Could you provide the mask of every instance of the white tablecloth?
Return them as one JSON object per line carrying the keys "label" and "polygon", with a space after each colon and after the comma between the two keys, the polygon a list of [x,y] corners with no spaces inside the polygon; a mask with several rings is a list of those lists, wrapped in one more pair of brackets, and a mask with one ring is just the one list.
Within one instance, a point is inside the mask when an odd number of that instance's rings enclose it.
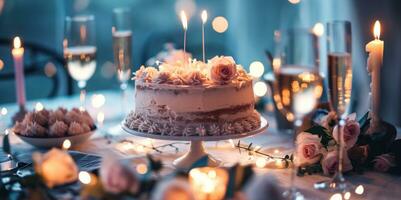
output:
{"label": "white tablecloth", "polygon": [[[140,156],[145,154],[135,150],[127,148],[122,144],[118,142],[124,139],[128,139],[140,143],[146,143],[151,142],[156,146],[160,144],[168,143],[172,141],[159,141],[136,137],[123,132],[119,126],[123,114],[121,103],[120,94],[116,92],[106,91],[99,91],[88,94],[87,103],[87,108],[95,119],[98,112],[105,112],[105,120],[103,124],[99,126],[97,133],[88,141],[74,148],[74,150],[100,155],[113,154],[126,158]],[[360,175],[356,174],[352,174],[346,177],[354,186],[363,184],[365,191],[364,195],[359,196],[352,192],[351,199],[401,199],[401,177],[393,176],[386,174],[367,171]],[[291,136],[287,134],[278,132],[272,117],[267,116],[270,126],[267,131],[252,137],[240,140],[242,142],[262,146],[264,151],[271,154],[281,155],[291,152]],[[228,141],[222,141],[218,142],[211,142],[205,143],[209,153],[223,161],[224,165],[228,166],[238,162],[245,163],[253,163],[256,161],[250,158],[245,152],[240,153]],[[322,191],[313,190],[313,184],[318,181],[329,180],[329,177],[317,175],[309,175],[302,177],[296,177],[296,186],[301,189],[308,199],[329,199],[332,194]],[[33,109],[36,103],[40,102],[47,108],[56,108],[59,106],[70,108],[79,105],[78,97],[74,96],[72,97],[62,97],[51,99],[30,101],[26,104],[29,109]],[[174,159],[183,154],[188,147],[188,144],[178,144],[179,152],[177,153],[171,148],[166,148],[162,154],[154,153],[155,156],[163,160],[167,170],[173,170],[171,163]],[[286,187],[289,185],[290,169],[265,168],[263,169],[256,169],[258,175],[264,173],[269,173],[273,174],[277,177],[279,185]],[[2,104],[0,108],[5,107],[8,111],[7,116],[0,116],[0,127],[2,131],[5,127],[5,125],[10,123],[11,115],[17,111],[17,106],[14,104]],[[10,137],[13,149],[18,152],[31,152],[35,149],[29,145],[24,143],[14,135]],[[106,98],[106,102],[103,107],[96,109],[91,106],[91,96],[94,94],[103,94]],[[129,92],[128,101],[133,102],[132,92]],[[104,136],[107,133],[110,137],[111,144]],[[132,107],[133,103],[125,106]],[[131,108],[125,108],[125,112]]]}

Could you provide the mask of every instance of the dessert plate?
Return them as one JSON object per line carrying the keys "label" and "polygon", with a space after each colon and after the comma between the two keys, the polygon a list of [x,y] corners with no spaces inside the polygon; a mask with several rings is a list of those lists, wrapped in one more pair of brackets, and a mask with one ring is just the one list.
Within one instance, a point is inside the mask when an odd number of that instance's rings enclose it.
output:
{"label": "dessert plate", "polygon": [[62,147],[63,143],[66,139],[70,140],[72,146],[75,146],[84,142],[90,138],[95,132],[95,130],[94,130],[87,133],[71,136],[52,138],[45,138],[31,137],[23,136],[18,134],[14,134],[16,135],[25,142],[33,146],[40,148]]}

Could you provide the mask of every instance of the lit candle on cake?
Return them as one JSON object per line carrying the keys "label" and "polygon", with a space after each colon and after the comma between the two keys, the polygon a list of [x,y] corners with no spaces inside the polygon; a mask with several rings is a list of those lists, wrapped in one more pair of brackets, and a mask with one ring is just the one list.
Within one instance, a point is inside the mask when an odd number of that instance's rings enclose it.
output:
{"label": "lit candle on cake", "polygon": [[181,16],[181,20],[184,32],[183,46],[184,56],[184,65],[187,61],[186,54],[186,36],[188,25],[188,21],[186,15],[184,11],[181,11],[180,16]]}
{"label": "lit candle on cake", "polygon": [[371,41],[367,44],[365,48],[369,55],[367,62],[367,68],[368,72],[371,76],[371,103],[372,103],[371,107],[374,121],[378,122],[380,118],[379,114],[380,110],[379,111],[380,101],[380,72],[382,65],[383,61],[383,57],[384,41],[380,40],[380,22],[377,20],[374,25],[373,31],[375,39]]}
{"label": "lit candle on cake", "polygon": [[203,10],[201,15],[202,23],[202,49],[203,57],[203,61],[204,63],[206,59],[205,58],[205,29],[204,31],[205,27],[205,24],[207,20],[207,11],[205,10]]}
{"label": "lit candle on cake", "polygon": [[24,49],[21,44],[21,41],[19,37],[15,37],[13,41],[13,45],[12,54],[14,62],[15,70],[16,89],[17,101],[19,106],[23,108],[25,105],[26,98],[25,95],[24,71],[24,60],[23,62]]}
{"label": "lit candle on cake", "polygon": [[208,167],[204,167],[200,168],[195,168],[190,171],[189,176],[189,181],[192,188],[195,194],[197,194],[199,200],[219,200],[223,199],[225,194],[228,180],[228,173],[224,169]]}

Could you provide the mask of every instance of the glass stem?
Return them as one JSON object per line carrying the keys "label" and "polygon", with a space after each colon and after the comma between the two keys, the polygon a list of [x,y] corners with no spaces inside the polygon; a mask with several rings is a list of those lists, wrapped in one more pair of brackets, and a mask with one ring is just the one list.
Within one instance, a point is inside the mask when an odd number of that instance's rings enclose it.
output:
{"label": "glass stem", "polygon": [[86,82],[84,81],[80,81],[78,82],[78,86],[80,89],[80,108],[81,110],[85,110],[86,100],[86,92],[85,88],[86,86]]}
{"label": "glass stem", "polygon": [[127,96],[126,91],[127,87],[127,83],[125,82],[121,82],[120,86],[121,92],[121,108],[123,116],[124,118],[127,113],[126,112],[126,107],[127,109],[126,105],[127,99],[126,101]]}
{"label": "glass stem", "polygon": [[339,130],[338,136],[339,136],[338,153],[338,175],[342,176],[343,169],[343,165],[344,147],[344,134],[343,127],[345,124],[345,120],[342,118],[340,118],[338,126],[338,132]]}
{"label": "glass stem", "polygon": [[290,185],[291,183],[290,188],[291,192],[296,192],[295,181],[295,179],[297,175],[297,166],[296,162],[297,154],[297,141],[296,143],[297,134],[302,124],[302,120],[300,119],[296,119],[294,123],[293,144],[294,144],[293,159],[291,176]]}

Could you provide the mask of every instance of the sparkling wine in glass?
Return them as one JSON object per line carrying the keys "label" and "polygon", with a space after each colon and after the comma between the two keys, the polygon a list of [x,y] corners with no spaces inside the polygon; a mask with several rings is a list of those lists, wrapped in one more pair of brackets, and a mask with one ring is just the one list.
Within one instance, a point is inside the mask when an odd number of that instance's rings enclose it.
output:
{"label": "sparkling wine in glass", "polygon": [[80,101],[81,103],[80,108],[83,109],[85,108],[85,96],[86,94],[85,89],[87,81],[92,77],[95,72],[96,68],[96,60],[95,31],[95,21],[94,16],[90,15],[81,16],[67,17],[65,21],[65,38],[63,43],[64,51],[64,56],[67,62],[68,71],[71,77],[76,80],[80,89]]}
{"label": "sparkling wine in glass", "polygon": [[327,72],[328,92],[330,102],[331,110],[336,112],[338,119],[339,141],[337,145],[338,155],[338,169],[332,180],[328,181],[319,182],[315,184],[315,188],[320,189],[329,189],[335,191],[345,191],[349,189],[349,185],[343,175],[343,162],[344,150],[343,131],[341,127],[345,125],[346,116],[350,113],[349,110],[351,98],[352,84],[352,77],[351,36],[351,23],[347,21],[334,21],[327,24],[327,36],[328,58]]}
{"label": "sparkling wine in glass", "polygon": [[113,25],[112,30],[113,44],[114,64],[116,67],[117,73],[117,77],[120,83],[120,87],[122,95],[121,99],[122,103],[122,110],[124,111],[126,100],[126,96],[127,82],[130,78],[131,74],[132,60],[132,36],[130,16],[130,10],[125,8],[115,8],[113,11]]}
{"label": "sparkling wine in glass", "polygon": [[296,134],[302,123],[302,118],[309,113],[314,110],[322,94],[323,89],[322,84],[322,80],[319,74],[318,63],[317,37],[310,31],[306,29],[292,29],[290,30],[275,32],[276,47],[273,65],[275,77],[274,86],[274,100],[278,109],[289,121],[294,123],[294,132],[293,139],[294,151],[293,155],[294,159],[291,177],[291,187],[283,194],[286,199],[304,199],[303,195],[299,192],[294,183],[298,167],[296,149]]}

